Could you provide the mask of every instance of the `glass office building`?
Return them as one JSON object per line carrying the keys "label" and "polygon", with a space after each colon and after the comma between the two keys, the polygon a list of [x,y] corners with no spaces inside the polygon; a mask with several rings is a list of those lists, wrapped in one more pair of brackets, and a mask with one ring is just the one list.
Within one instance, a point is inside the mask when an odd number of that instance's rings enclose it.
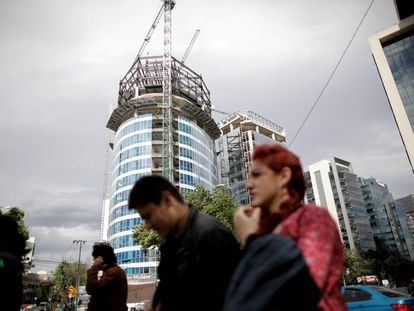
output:
{"label": "glass office building", "polygon": [[[136,210],[128,210],[127,204],[129,192],[136,180],[145,175],[154,174],[163,175],[163,134],[166,130],[164,122],[162,84],[162,57],[143,57],[138,60],[120,83],[118,107],[112,112],[107,127],[115,132],[112,147],[113,152],[109,210],[106,214],[108,218],[105,237],[114,248],[119,263],[125,270],[130,280],[141,282],[152,278],[158,259],[155,252],[144,253],[138,244],[133,241],[133,228],[142,221]],[[216,155],[214,141],[221,134],[211,115],[211,104],[208,90],[201,77],[183,64],[173,58],[172,103],[172,117],[170,121],[173,141],[172,143],[173,183],[183,192],[193,191],[196,185],[200,185],[211,191],[217,183],[217,174]]]}
{"label": "glass office building", "polygon": [[396,212],[394,200],[388,189],[387,185],[378,181],[373,178],[360,178],[361,188],[363,193],[365,204],[371,227],[373,231],[377,249],[385,250],[389,253],[398,256],[404,256],[403,249],[404,237],[399,235],[400,222]]}
{"label": "glass office building", "polygon": [[388,98],[391,109],[405,148],[411,167],[414,172],[414,14],[403,19],[397,24],[384,31],[373,36],[369,39],[373,55]]}

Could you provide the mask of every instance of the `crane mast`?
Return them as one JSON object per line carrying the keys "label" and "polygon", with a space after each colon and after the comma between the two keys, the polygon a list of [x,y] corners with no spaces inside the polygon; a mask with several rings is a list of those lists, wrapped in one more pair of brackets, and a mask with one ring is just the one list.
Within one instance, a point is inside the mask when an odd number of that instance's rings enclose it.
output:
{"label": "crane mast", "polygon": [[163,78],[162,82],[163,92],[163,99],[162,110],[163,118],[162,122],[163,126],[163,132],[162,136],[163,140],[162,145],[162,168],[163,176],[173,183],[174,183],[173,139],[172,126],[173,117],[172,112],[172,79],[171,36],[171,11],[174,4],[174,0],[164,0],[164,42],[163,65]]}
{"label": "crane mast", "polygon": [[162,171],[162,175],[174,184],[174,164],[173,131],[173,120],[172,83],[172,63],[171,30],[171,12],[175,4],[175,0],[162,0],[162,5],[153,22],[148,32],[131,68],[120,82],[120,88],[118,102],[120,104],[139,94],[138,87],[138,80],[141,73],[144,77],[146,72],[140,72],[141,68],[140,59],[156,28],[161,18],[164,13],[164,47],[162,65],[162,84],[163,94],[161,108],[161,114],[158,116],[162,118],[162,159],[161,163]]}

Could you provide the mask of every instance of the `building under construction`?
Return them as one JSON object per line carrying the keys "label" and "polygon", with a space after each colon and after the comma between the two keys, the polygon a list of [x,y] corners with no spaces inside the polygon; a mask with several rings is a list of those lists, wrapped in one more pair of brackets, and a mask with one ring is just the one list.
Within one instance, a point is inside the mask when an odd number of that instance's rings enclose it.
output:
{"label": "building under construction", "polygon": [[220,136],[220,130],[211,116],[210,93],[201,76],[171,55],[170,29],[171,25],[171,10],[174,3],[169,0],[164,0],[162,7],[144,42],[147,43],[161,15],[164,15],[164,55],[142,57],[142,47],[130,69],[120,82],[119,89],[118,105],[113,111],[107,123],[107,127],[114,132],[112,146],[112,173],[110,177],[110,203],[104,215],[108,220],[105,224],[103,237],[114,247],[118,262],[125,270],[130,282],[139,282],[152,281],[157,260],[156,253],[150,259],[133,240],[133,227],[141,222],[140,216],[134,211],[128,210],[127,203],[129,192],[136,180],[145,175],[154,174],[163,175],[180,188],[181,192],[191,191],[199,184],[210,191],[217,183],[217,165],[214,141]]}
{"label": "building under construction", "polygon": [[255,144],[272,143],[281,143],[286,141],[286,132],[282,127],[263,117],[251,111],[242,111],[234,113],[218,123],[221,133],[221,137],[216,141],[216,145],[218,153],[218,167],[220,183],[228,187],[234,197],[237,204],[249,204],[250,200],[246,186],[247,175],[249,171],[252,158],[253,149]]}

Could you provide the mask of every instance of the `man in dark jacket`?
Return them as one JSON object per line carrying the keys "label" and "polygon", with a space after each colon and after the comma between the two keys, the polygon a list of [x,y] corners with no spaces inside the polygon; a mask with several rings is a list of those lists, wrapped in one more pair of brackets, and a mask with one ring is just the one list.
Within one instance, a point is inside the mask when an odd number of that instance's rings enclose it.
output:
{"label": "man in dark jacket", "polygon": [[87,293],[91,295],[88,307],[88,311],[127,311],[127,303],[128,287],[125,272],[117,264],[117,260],[112,247],[108,244],[104,243],[98,243],[93,246],[92,255],[94,259],[94,264],[87,271],[87,280],[86,289]]}
{"label": "man in dark jacket", "polygon": [[232,274],[238,262],[240,249],[238,243],[232,233],[211,216],[202,214],[194,207],[185,203],[177,188],[161,176],[152,175],[143,177],[137,181],[130,193],[129,200],[129,208],[138,210],[139,214],[149,227],[155,230],[164,239],[160,247],[161,259],[158,268],[159,283],[153,298],[151,309],[165,311],[176,310],[185,311],[189,310],[210,311],[218,311],[222,309],[225,293]]}

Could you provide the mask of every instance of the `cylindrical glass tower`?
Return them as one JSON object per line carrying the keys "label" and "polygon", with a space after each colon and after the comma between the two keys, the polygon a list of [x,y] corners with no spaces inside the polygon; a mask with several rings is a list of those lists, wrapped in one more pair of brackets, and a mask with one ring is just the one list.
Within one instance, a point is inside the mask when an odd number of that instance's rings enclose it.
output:
{"label": "cylindrical glass tower", "polygon": [[[157,258],[149,251],[146,257],[138,244],[133,241],[132,233],[134,226],[142,222],[138,212],[128,210],[127,203],[129,192],[136,180],[145,175],[152,174],[162,174],[162,159],[163,129],[162,57],[144,57],[137,60],[120,84],[118,107],[114,110],[106,126],[115,132],[113,144],[113,155],[108,226],[106,237],[115,250],[119,263],[125,270],[130,280],[142,281],[150,278],[155,269]],[[211,115],[211,106],[208,90],[201,77],[173,57],[172,69],[173,75],[172,119],[170,123],[172,128],[173,146],[174,182],[182,192],[192,191],[198,184],[211,191],[217,183],[216,155],[214,141],[221,134]]]}

